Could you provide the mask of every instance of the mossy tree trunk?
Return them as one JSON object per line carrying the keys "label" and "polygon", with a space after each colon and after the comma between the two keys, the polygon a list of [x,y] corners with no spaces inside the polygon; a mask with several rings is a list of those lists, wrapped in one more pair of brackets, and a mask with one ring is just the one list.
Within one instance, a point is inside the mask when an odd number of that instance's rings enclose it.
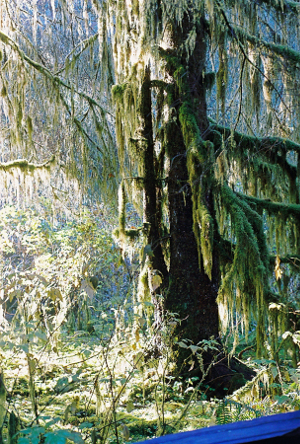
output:
{"label": "mossy tree trunk", "polygon": [[[181,127],[186,124],[185,120],[195,116],[200,133],[203,138],[208,130],[208,123],[206,107],[206,87],[204,82],[206,50],[206,42],[204,26],[204,21],[200,21],[197,31],[197,36],[194,51],[190,57],[188,67],[183,56],[179,61],[180,65],[185,67],[186,84],[184,88],[176,87],[177,95],[174,100],[179,103],[175,113],[179,115],[182,104],[188,103],[189,113],[169,124],[168,138],[166,144],[171,166],[169,171],[168,184],[169,217],[170,225],[170,258],[169,281],[165,296],[165,309],[172,313],[177,313],[181,321],[174,336],[180,339],[191,339],[195,345],[200,340],[218,336],[218,309],[216,301],[219,284],[218,253],[214,247],[212,253],[213,261],[210,276],[205,272],[203,264],[203,252],[197,235],[199,231],[198,222],[195,218],[196,195],[192,195],[196,188],[201,194],[200,205],[214,214],[213,198],[210,177],[210,170],[208,166],[209,152],[205,153],[202,162],[198,159],[193,162],[193,175],[189,166],[190,148],[187,144],[184,135],[185,130]],[[185,370],[183,362],[187,352],[183,349],[178,349],[178,369]],[[174,29],[174,35],[176,47],[180,46],[178,41],[179,31]],[[184,32],[189,33],[189,18],[186,16]],[[169,74],[176,77],[176,73],[171,67]]]}
{"label": "mossy tree trunk", "polygon": [[[200,340],[218,336],[218,310],[216,301],[219,284],[218,254],[213,241],[217,234],[217,225],[214,221],[214,210],[212,160],[212,144],[204,141],[209,132],[209,125],[207,115],[205,72],[206,47],[205,22],[203,18],[198,21],[196,28],[190,12],[186,12],[182,24],[169,24],[158,52],[161,60],[162,72],[152,57],[133,66],[132,73],[124,83],[115,87],[113,91],[117,104],[117,115],[122,124],[119,128],[119,133],[125,133],[119,148],[124,152],[124,143],[128,145],[127,150],[135,169],[141,177],[143,200],[143,218],[145,241],[148,248],[147,262],[149,272],[145,272],[144,262],[142,272],[144,283],[148,280],[154,311],[156,334],[155,345],[161,347],[162,336],[159,332],[170,312],[180,319],[173,334],[177,341],[186,338],[197,344]],[[184,363],[187,356],[187,350],[177,348],[177,371],[184,372],[188,369]],[[192,52],[184,46],[188,36],[195,29],[196,37]],[[159,273],[162,280],[162,285],[151,285],[151,278]],[[164,231],[164,214],[169,226],[168,235]],[[167,236],[169,240],[167,258],[164,243]],[[125,224],[119,229],[126,235]],[[125,222],[124,213],[119,219]],[[164,113],[164,106],[169,109]],[[163,211],[163,198],[165,207]]]}
{"label": "mossy tree trunk", "polygon": [[[191,339],[195,344],[200,340],[218,336],[218,310],[216,301],[218,290],[218,279],[219,275],[217,258],[215,254],[211,280],[204,271],[201,263],[199,269],[199,257],[197,243],[193,229],[192,195],[188,179],[186,151],[180,132],[180,127],[177,127],[176,136],[170,151],[174,160],[170,172],[168,184],[170,224],[170,257],[169,282],[165,297],[165,309],[172,313],[176,313],[181,320],[174,335],[179,339]],[[180,367],[186,354],[184,349],[179,350],[178,363]],[[208,191],[207,199],[211,201],[211,195]]]}
{"label": "mossy tree trunk", "polygon": [[[126,191],[129,196],[135,183],[142,187],[143,195],[143,216],[145,241],[142,273],[145,295],[149,276],[145,271],[146,266],[164,279],[161,285],[148,285],[155,308],[155,325],[159,327],[166,312],[175,313],[180,320],[173,335],[179,341],[185,338],[195,342],[219,335],[217,297],[224,313],[223,329],[234,326],[236,337],[240,326],[246,331],[255,324],[257,333],[257,354],[261,355],[271,327],[269,301],[282,302],[282,297],[269,289],[275,286],[270,278],[270,271],[268,242],[276,253],[275,278],[281,280],[280,263],[299,253],[299,193],[294,189],[298,182],[300,149],[298,144],[276,136],[284,134],[279,114],[274,112],[278,102],[284,107],[284,96],[279,95],[282,88],[288,94],[286,74],[290,82],[295,74],[294,65],[299,56],[289,49],[261,37],[258,24],[266,12],[263,7],[247,2],[180,1],[174,5],[166,0],[140,0],[138,9],[129,2],[117,2],[119,20],[114,39],[117,85],[112,89],[117,105],[117,132],[122,174],[126,182]],[[280,11],[277,6],[270,7],[269,19],[263,26],[265,31]],[[281,246],[287,233],[292,240],[286,254]],[[279,60],[282,72],[275,82],[272,72]],[[184,350],[178,350],[178,371],[182,367],[185,357]],[[268,240],[265,231],[265,220],[272,227]],[[206,90],[211,87],[212,94],[207,108]],[[270,112],[275,115],[278,126],[269,122]],[[206,74],[206,60],[214,71]],[[123,232],[132,238],[132,230],[126,230],[124,223]],[[251,11],[251,22],[244,21]],[[250,33],[240,33],[244,26]],[[271,132],[263,135],[261,127]],[[250,131],[253,136],[238,131]]]}
{"label": "mossy tree trunk", "polygon": [[[219,283],[218,255],[214,243],[217,224],[213,223],[214,215],[213,182],[211,178],[211,146],[202,140],[209,131],[206,104],[205,66],[206,48],[205,27],[204,20],[200,20],[197,26],[195,47],[189,56],[181,47],[193,27],[189,14],[185,14],[184,27],[170,26],[166,32],[167,50],[161,50],[161,57],[166,66],[165,76],[168,80],[164,93],[174,104],[169,106],[170,112],[168,118],[162,117],[159,124],[154,129],[154,123],[158,118],[161,109],[155,108],[155,88],[159,82],[150,80],[153,75],[149,64],[145,64],[139,75],[136,113],[134,119],[137,125],[132,138],[134,142],[138,170],[142,177],[144,234],[146,235],[146,244],[152,247],[147,258],[149,281],[152,273],[159,273],[163,280],[162,285],[149,288],[154,306],[154,315],[156,331],[160,331],[166,313],[174,313],[180,320],[174,332],[174,337],[178,340],[185,338],[197,344],[200,340],[218,336],[218,310],[216,301]],[[162,214],[162,196],[166,193],[167,218],[169,225],[169,266],[167,267],[162,245],[164,241]],[[185,358],[187,354],[185,349],[177,349],[177,371],[186,372]],[[119,110],[124,114],[124,90],[127,95],[127,101],[131,90],[126,86],[115,91],[122,91]],[[197,137],[197,147],[190,146],[190,141]],[[155,342],[158,347],[162,337],[158,334]],[[159,139],[161,145],[160,154],[155,144]],[[162,127],[161,135],[156,128]]]}

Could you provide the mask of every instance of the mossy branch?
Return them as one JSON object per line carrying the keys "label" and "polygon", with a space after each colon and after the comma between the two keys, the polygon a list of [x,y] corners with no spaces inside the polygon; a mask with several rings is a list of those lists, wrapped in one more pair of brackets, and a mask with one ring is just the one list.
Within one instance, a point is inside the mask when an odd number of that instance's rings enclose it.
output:
{"label": "mossy branch", "polygon": [[258,208],[264,209],[270,214],[276,214],[280,213],[283,217],[291,215],[297,218],[300,218],[300,205],[284,203],[274,202],[270,200],[266,199],[261,199],[256,197],[248,196],[237,192],[237,196],[242,200],[246,202],[252,206],[254,205]]}
{"label": "mossy branch", "polygon": [[[73,49],[68,54],[65,59],[66,61],[72,56],[73,61],[76,61],[86,49],[96,41],[99,35],[99,33],[95,33],[95,34],[82,41]],[[67,63],[65,63],[65,66],[61,69],[54,74],[57,75],[67,69]],[[76,54],[74,53],[76,52],[79,47],[80,51]]]}
{"label": "mossy branch", "polygon": [[[285,153],[293,151],[300,153],[300,144],[299,144],[288,139],[277,137],[264,137],[260,138],[235,131],[228,127],[224,127],[215,123],[215,122],[210,119],[211,123],[211,129],[220,132],[224,137],[226,139],[233,136],[237,146],[242,149],[248,149],[249,151],[259,155],[261,153],[272,152],[277,151],[275,152],[281,151]],[[209,140],[211,137],[209,134],[208,136]],[[217,145],[215,149],[219,148]]]}
{"label": "mossy branch", "polygon": [[[300,3],[290,0],[282,0],[278,1],[274,0],[255,0],[255,5],[266,6],[278,12],[286,14],[291,13],[298,14],[300,11]],[[236,5],[236,0],[225,0],[226,6],[227,6],[231,7]],[[247,5],[248,1],[244,3]]]}
{"label": "mossy branch", "polygon": [[50,168],[52,164],[54,164],[55,160],[55,156],[53,155],[51,159],[41,164],[36,164],[28,162],[26,159],[19,159],[9,162],[0,163],[0,169],[6,171],[8,171],[12,169],[17,168],[21,169],[23,171],[29,171],[31,172],[37,169]]}
{"label": "mossy branch", "polygon": [[8,45],[19,54],[20,58],[25,61],[37,71],[46,77],[54,84],[62,86],[68,90],[72,91],[79,96],[83,98],[91,105],[95,106],[100,109],[104,113],[112,115],[109,111],[104,109],[97,101],[88,95],[83,92],[77,90],[70,85],[65,82],[56,75],[53,75],[51,71],[47,68],[39,63],[33,60],[25,54],[23,50],[21,50],[18,44],[11,39],[11,38],[1,31],[0,32],[0,39],[4,44]]}
{"label": "mossy branch", "polygon": [[256,0],[256,4],[266,5],[270,8],[272,8],[279,12],[281,12],[285,14],[289,13],[293,13],[298,14],[300,11],[300,5],[298,2],[287,0],[282,1],[266,0]]}
{"label": "mossy branch", "polygon": [[[292,266],[296,269],[299,270],[300,268],[300,255],[288,255],[290,256],[280,257],[282,256],[279,257],[280,261],[280,263],[284,264],[288,264]],[[277,256],[271,256],[270,254],[269,258],[270,268],[272,270],[274,270],[274,266]]]}
{"label": "mossy branch", "polygon": [[244,57],[244,59],[248,61],[248,63],[254,67],[262,76],[272,87],[280,99],[285,108],[288,110],[288,107],[285,102],[281,93],[274,83],[271,80],[264,72],[260,67],[251,61],[246,52],[244,48],[241,40],[235,30],[234,26],[231,25],[228,19],[225,11],[222,6],[221,2],[219,0],[215,0],[215,2],[222,16],[226,26],[228,30],[228,34],[232,37],[233,40],[235,40],[238,46],[240,51]]}
{"label": "mossy branch", "polygon": [[[277,44],[263,40],[263,39],[255,36],[246,32],[244,28],[236,27],[238,26],[232,26],[236,34],[241,41],[245,40],[254,45],[258,47],[264,47],[272,52],[272,53],[284,58],[297,65],[300,61],[300,52],[293,49],[288,46],[284,45]],[[299,10],[300,12],[300,7]]]}

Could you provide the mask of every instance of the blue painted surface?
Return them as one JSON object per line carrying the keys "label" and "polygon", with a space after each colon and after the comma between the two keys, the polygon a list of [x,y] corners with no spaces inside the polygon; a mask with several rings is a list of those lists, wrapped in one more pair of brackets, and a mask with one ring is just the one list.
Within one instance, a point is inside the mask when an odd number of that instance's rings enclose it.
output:
{"label": "blue painted surface", "polygon": [[[252,420],[233,423],[220,426],[216,426],[185,432],[160,437],[138,443],[139,444],[145,443],[152,444],[221,444],[232,444],[249,443],[265,439],[279,437],[298,429],[295,433],[299,436],[299,444],[300,444],[300,411],[286,413],[262,417]],[[289,438],[287,437],[285,442],[289,443]]]}

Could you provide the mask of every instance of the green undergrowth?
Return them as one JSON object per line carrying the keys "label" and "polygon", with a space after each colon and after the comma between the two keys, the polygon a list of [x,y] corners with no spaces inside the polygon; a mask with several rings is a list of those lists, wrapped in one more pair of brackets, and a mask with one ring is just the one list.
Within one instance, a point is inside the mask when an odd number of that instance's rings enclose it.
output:
{"label": "green undergrowth", "polygon": [[[168,314],[159,332],[153,330],[153,305],[149,300],[137,301],[135,283],[140,264],[133,254],[130,260],[113,240],[106,224],[116,221],[100,211],[86,212],[73,221],[58,221],[55,225],[47,208],[40,212],[15,210],[9,207],[1,211],[1,250],[2,302],[0,309],[0,443],[19,444],[117,443],[136,442],[159,436],[281,412],[300,409],[300,370],[297,362],[300,334],[285,323],[285,313],[297,316],[280,303],[270,304],[269,314],[275,327],[281,323],[280,333],[271,341],[273,332],[268,330],[263,347],[263,359],[255,359],[255,320],[250,320],[247,341],[243,330],[229,323],[226,331],[222,330],[222,343],[225,356],[233,355],[256,375],[239,390],[233,391],[234,377],[226,388],[222,384],[223,400],[218,389],[209,379],[209,372],[217,361],[204,369],[204,353],[220,354],[220,343],[212,339],[193,344],[188,338],[178,341],[172,332],[178,320],[176,315]],[[174,377],[174,347],[183,347],[194,375],[189,378]],[[133,230],[141,224],[129,207],[125,207]],[[161,342],[162,352],[159,356],[155,351],[156,342]],[[236,383],[245,377],[234,369]],[[292,343],[298,352],[290,356]]]}
{"label": "green undergrowth", "polygon": [[208,385],[204,383],[199,386],[197,378],[174,380],[169,373],[171,362],[155,359],[144,360],[145,349],[141,345],[143,341],[129,343],[113,337],[103,342],[95,335],[79,332],[75,335],[65,336],[59,343],[59,353],[49,350],[39,344],[31,344],[31,357],[34,364],[33,378],[34,382],[34,395],[37,407],[36,412],[32,407],[30,381],[27,355],[19,346],[15,346],[7,340],[1,341],[1,365],[6,394],[5,409],[2,432],[3,442],[8,442],[8,418],[12,411],[20,419],[16,443],[24,444],[44,442],[84,442],[115,443],[136,442],[165,434],[169,434],[243,420],[253,419],[260,416],[300,409],[300,370],[292,367],[288,359],[276,362],[271,359],[255,360],[253,348],[240,345],[237,350],[244,362],[256,372],[256,376],[242,388],[222,399],[215,398]]}

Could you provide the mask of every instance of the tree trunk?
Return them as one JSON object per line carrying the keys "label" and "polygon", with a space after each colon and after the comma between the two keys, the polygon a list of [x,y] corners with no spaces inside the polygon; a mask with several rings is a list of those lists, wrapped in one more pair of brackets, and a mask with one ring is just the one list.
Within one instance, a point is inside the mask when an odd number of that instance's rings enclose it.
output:
{"label": "tree trunk", "polygon": [[[185,147],[183,143],[179,127],[174,133],[178,135],[173,144],[173,160],[168,183],[170,230],[170,256],[169,285],[165,297],[165,308],[169,313],[174,313],[182,320],[174,335],[180,340],[184,338],[192,340],[194,344],[203,339],[207,339],[218,336],[218,309],[216,301],[218,290],[218,280],[219,274],[218,270],[217,255],[213,254],[214,260],[212,274],[212,280],[206,275],[201,264],[199,265],[197,244],[193,230],[193,221],[191,188],[188,182],[188,176]],[[183,366],[183,361],[187,355],[185,349],[179,349],[177,358],[178,364],[178,369]],[[211,195],[207,196],[211,201]]]}
{"label": "tree trunk", "polygon": [[[218,291],[219,279],[218,256],[216,250],[213,246],[213,256],[212,272],[210,278],[204,271],[202,255],[197,246],[194,230],[195,222],[193,218],[193,199],[192,192],[194,184],[189,183],[188,158],[188,148],[184,142],[183,131],[178,118],[169,124],[167,150],[170,158],[170,168],[168,182],[169,216],[170,228],[170,258],[169,283],[165,295],[165,310],[176,315],[181,321],[174,334],[179,340],[184,338],[192,340],[194,344],[203,339],[216,338],[218,334],[218,309],[216,301]],[[185,92],[196,116],[197,124],[203,138],[207,131],[208,123],[206,111],[206,89],[204,80],[206,49],[206,40],[203,20],[203,26],[197,28],[197,37],[194,52],[190,58],[186,73],[187,77],[188,91]],[[205,164],[197,166],[197,181],[201,182],[203,204],[214,218],[214,211],[213,198],[210,181],[201,177],[205,174],[206,166],[206,159]],[[178,371],[185,371],[187,366],[183,363],[188,354],[185,349],[178,349],[177,364]],[[179,93],[178,102],[183,103],[187,98]],[[186,20],[185,33],[189,30],[188,16]],[[184,55],[180,63],[186,67]],[[174,32],[174,37],[178,39],[179,32]],[[209,168],[206,174],[210,174]],[[177,41],[175,47],[179,46]],[[179,104],[177,111],[181,108]]]}

